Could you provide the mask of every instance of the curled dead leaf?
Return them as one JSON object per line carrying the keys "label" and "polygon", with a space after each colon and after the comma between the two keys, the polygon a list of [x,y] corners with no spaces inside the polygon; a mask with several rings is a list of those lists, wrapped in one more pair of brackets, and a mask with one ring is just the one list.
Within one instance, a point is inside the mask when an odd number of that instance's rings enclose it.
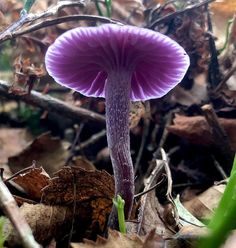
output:
{"label": "curled dead leaf", "polygon": [[[183,116],[176,114],[172,125],[168,126],[167,129],[170,132],[181,137],[182,138],[186,139],[195,144],[198,144],[208,146],[214,144],[213,138],[210,127],[205,119],[205,117],[201,116],[190,116],[192,117]],[[220,124],[224,129],[226,132],[229,139],[232,150],[236,150],[236,137],[235,133],[236,125],[236,120],[234,119],[218,118]]]}
{"label": "curled dead leaf", "polygon": [[60,139],[51,136],[50,133],[45,133],[37,137],[33,142],[32,142],[22,151],[16,155],[13,156],[8,159],[8,163],[11,169],[14,173],[22,169],[31,165],[34,160],[37,163],[35,164],[42,165],[45,170],[50,174],[54,173],[65,165],[66,160],[69,155],[69,153],[65,147],[64,143],[62,143]]}
{"label": "curled dead leaf", "polygon": [[221,184],[222,185],[217,185],[211,187],[201,194],[196,196],[191,200],[184,203],[184,205],[196,218],[201,219],[207,219],[209,220],[217,207],[222,196],[225,188],[225,185]]}
{"label": "curled dead leaf", "polygon": [[112,199],[114,195],[114,178],[105,171],[97,171],[99,170],[87,171],[78,167],[65,167],[57,172],[56,177],[51,179],[48,186],[43,189],[42,202],[51,205],[72,205],[75,203],[80,208],[89,209],[86,218],[91,220],[91,230],[96,226],[103,231],[112,207]]}
{"label": "curled dead leaf", "polygon": [[49,181],[50,177],[42,167],[38,168],[33,168],[30,170],[21,174],[20,174],[12,179],[12,180],[24,189],[24,190],[28,195],[30,199],[36,200],[40,201],[42,194],[42,189],[49,184]]}
{"label": "curled dead leaf", "polygon": [[[50,241],[54,236],[57,240],[63,237],[70,232],[69,231],[68,225],[71,225],[72,220],[74,217],[72,208],[68,207],[56,206],[47,206],[43,204],[38,204],[36,205],[24,203],[20,208],[20,211],[23,215],[30,226],[32,230],[33,234],[35,238],[40,244],[44,244],[45,242]],[[7,220],[4,225],[3,230],[5,236],[7,237],[6,242],[8,246],[6,247],[15,247],[20,244],[20,239],[17,233],[9,220]]]}
{"label": "curled dead leaf", "polygon": [[20,152],[26,147],[27,147],[28,143],[32,138],[30,134],[25,130],[27,129],[13,128],[1,128],[0,131],[0,164],[4,164],[7,163],[9,157],[14,156]]}

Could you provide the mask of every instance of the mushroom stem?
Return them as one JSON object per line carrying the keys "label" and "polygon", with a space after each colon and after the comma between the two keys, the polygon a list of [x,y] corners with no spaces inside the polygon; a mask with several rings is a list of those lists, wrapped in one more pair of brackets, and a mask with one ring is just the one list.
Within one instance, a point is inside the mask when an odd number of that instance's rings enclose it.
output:
{"label": "mushroom stem", "polygon": [[[119,194],[125,201],[125,205],[124,210],[126,219],[128,219],[130,215],[133,203],[134,191],[134,176],[133,167],[130,150],[129,121],[130,100],[131,86],[131,80],[132,72],[125,70],[114,70],[109,72],[105,87],[106,109],[106,114],[107,136],[108,146],[112,163],[115,180],[115,197]],[[113,206],[108,225],[111,228],[118,229],[117,213],[116,208]]]}

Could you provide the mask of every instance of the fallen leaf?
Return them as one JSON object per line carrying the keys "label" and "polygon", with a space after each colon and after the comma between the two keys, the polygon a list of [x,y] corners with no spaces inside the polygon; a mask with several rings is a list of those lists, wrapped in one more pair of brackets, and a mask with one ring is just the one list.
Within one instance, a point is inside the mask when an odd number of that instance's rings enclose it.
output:
{"label": "fallen leaf", "polygon": [[[15,83],[17,83],[20,85],[25,85],[29,86],[27,91],[28,93],[32,90],[34,85],[38,78],[39,78],[45,75],[46,73],[43,67],[44,66],[37,66],[33,63],[32,63],[30,58],[23,59],[22,56],[18,56],[15,60],[13,65],[14,67]],[[28,43],[26,47],[33,52],[34,52],[35,48],[34,43],[31,39],[27,39],[25,36],[24,40],[25,42],[27,41]]]}
{"label": "fallen leaf", "polygon": [[16,155],[12,156],[8,159],[8,163],[11,169],[14,173],[22,169],[31,165],[33,161],[36,161],[36,164],[43,166],[47,173],[50,175],[58,170],[64,166],[66,160],[69,155],[69,152],[59,138],[52,137],[49,133],[44,133],[38,137],[32,142],[22,151]]}
{"label": "fallen leaf", "polygon": [[131,107],[129,115],[129,125],[130,129],[131,129],[137,126],[141,118],[144,116],[145,112],[145,108],[144,103],[139,101],[140,102],[133,102],[131,103]]}
{"label": "fallen leaf", "polygon": [[97,171],[99,170],[91,171],[87,171],[81,168],[77,167],[65,167],[56,173],[56,177],[51,179],[48,186],[43,189],[42,202],[49,205],[73,205],[75,201],[80,208],[84,208],[91,209],[87,217],[91,219],[91,228],[98,226],[100,230],[104,230],[104,228],[111,210],[112,204],[112,199],[114,196],[114,178],[105,171]]}
{"label": "fallen leaf", "polygon": [[0,131],[0,164],[6,164],[8,160],[8,158],[15,155],[20,152],[27,146],[29,142],[32,138],[28,131],[27,130],[22,128],[1,128]]}
{"label": "fallen leaf", "polygon": [[[68,223],[70,227],[73,218],[76,218],[77,214],[74,215],[72,207],[53,206],[49,206],[42,204],[36,204],[36,205],[24,203],[20,208],[20,211],[23,215],[31,228],[36,241],[42,244],[47,241],[52,239],[54,237],[57,239],[62,239],[64,236],[69,234],[70,230],[68,227]],[[6,243],[11,247],[15,247],[20,244],[20,239],[17,233],[9,220],[7,220],[4,225],[3,230],[4,233],[7,238]]]}
{"label": "fallen leaf", "polygon": [[191,200],[184,203],[184,205],[192,215],[201,220],[209,220],[217,207],[222,196],[225,188],[225,184],[220,184],[222,185],[213,186],[211,187],[201,194],[195,197]]}
{"label": "fallen leaf", "polygon": [[33,168],[28,171],[24,173],[20,174],[12,179],[15,183],[22,187],[29,197],[31,199],[40,201],[42,194],[42,189],[49,184],[50,177],[49,176],[42,167],[38,168]]}
{"label": "fallen leaf", "polygon": [[[208,146],[214,144],[214,143],[211,131],[207,122],[203,116],[190,116],[192,117],[183,116],[176,114],[172,125],[168,126],[167,129],[170,132],[181,137],[182,138],[186,139],[195,144],[205,145]],[[236,126],[236,120],[234,119],[218,118],[220,124],[224,129],[226,132],[229,139],[232,150],[236,150],[236,136],[235,132]]]}
{"label": "fallen leaf", "polygon": [[173,236],[174,237],[167,239],[165,245],[166,245],[165,248],[189,248],[194,248],[198,247],[199,239],[202,237],[206,236],[206,235],[208,232],[207,228],[202,228],[190,225],[188,226],[184,226],[184,227],[180,229],[180,231]]}
{"label": "fallen leaf", "polygon": [[112,247],[113,248],[121,248],[119,247],[126,248],[164,248],[164,240],[158,235],[156,233],[155,229],[151,230],[146,236],[139,236],[135,234],[123,234],[115,230],[110,230],[109,228],[108,233],[108,238],[106,239],[102,237],[98,236],[96,242],[89,240],[84,239],[84,243],[73,243],[71,244],[72,248],[108,248]]}
{"label": "fallen leaf", "polygon": [[86,170],[95,170],[96,168],[91,162],[84,157],[80,156],[78,156],[72,160],[69,165],[72,166],[78,167],[82,168]]}
{"label": "fallen leaf", "polygon": [[[167,236],[171,233],[170,232],[167,227],[167,223],[165,223],[167,214],[173,210],[169,208],[169,211],[160,204],[156,196],[155,191],[156,190],[153,190],[141,196],[140,202],[140,206],[138,216],[138,228],[137,233],[140,235],[145,235],[149,233],[152,229],[156,229],[158,234],[163,236]],[[163,166],[162,167],[163,164],[161,160],[157,160],[156,165],[153,170],[149,177],[145,180],[145,185],[144,192],[148,190],[157,183],[158,178],[159,179]]]}
{"label": "fallen leaf", "polygon": [[72,248],[100,248],[121,248],[119,247],[126,248],[144,248],[143,243],[143,242],[138,236],[134,235],[133,236],[129,235],[121,234],[120,232],[113,230],[109,230],[108,238],[107,239],[100,237],[97,238],[96,242],[94,242],[90,240],[84,240],[84,243],[81,243],[77,244],[73,243],[71,244]]}

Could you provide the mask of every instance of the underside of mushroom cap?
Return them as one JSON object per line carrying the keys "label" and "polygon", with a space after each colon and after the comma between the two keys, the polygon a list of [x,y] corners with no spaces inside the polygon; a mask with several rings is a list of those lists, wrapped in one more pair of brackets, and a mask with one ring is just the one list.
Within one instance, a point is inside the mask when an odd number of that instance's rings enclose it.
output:
{"label": "underside of mushroom cap", "polygon": [[161,97],[164,95],[181,81],[185,74],[189,65],[189,57],[180,45],[168,37],[157,32],[141,28],[129,26],[122,26],[111,24],[106,24],[99,27],[81,27],[70,30],[61,35],[48,49],[45,60],[47,70],[56,82],[79,92],[86,96],[105,97],[105,85],[108,73],[115,70],[121,73],[125,70],[131,73],[132,77],[131,84],[131,101],[144,100]]}

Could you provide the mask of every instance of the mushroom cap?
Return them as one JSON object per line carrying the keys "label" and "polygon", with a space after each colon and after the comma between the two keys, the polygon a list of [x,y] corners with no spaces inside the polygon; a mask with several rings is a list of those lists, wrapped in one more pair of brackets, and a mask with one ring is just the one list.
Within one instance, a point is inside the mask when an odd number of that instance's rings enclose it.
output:
{"label": "mushroom cap", "polygon": [[81,27],[70,30],[59,36],[53,44],[48,49],[45,60],[47,70],[57,83],[63,85],[81,93],[86,96],[101,97],[105,97],[105,86],[108,73],[115,70],[120,73],[125,70],[131,73],[131,101],[144,100],[161,97],[167,93],[182,80],[189,66],[189,58],[184,49],[176,42],[163,34],[147,29],[130,26],[120,26],[113,24],[107,24],[97,27]]}

